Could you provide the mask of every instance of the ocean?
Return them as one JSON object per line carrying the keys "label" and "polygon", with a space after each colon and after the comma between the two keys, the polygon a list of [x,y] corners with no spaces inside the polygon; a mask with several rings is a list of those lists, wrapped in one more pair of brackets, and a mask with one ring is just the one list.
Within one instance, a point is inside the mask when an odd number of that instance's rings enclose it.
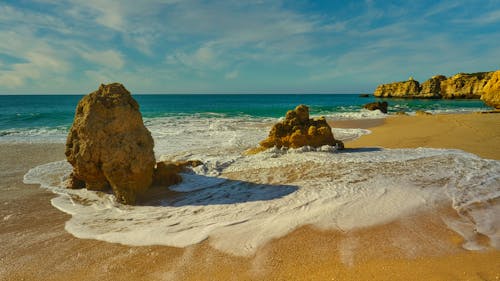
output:
{"label": "ocean", "polygon": [[[144,119],[150,124],[164,120],[182,120],[182,122],[192,119],[200,120],[235,119],[245,120],[274,119],[284,116],[287,110],[293,109],[297,104],[305,104],[310,106],[310,111],[313,116],[324,115],[333,119],[385,118],[377,112],[369,112],[362,109],[362,104],[385,99],[377,99],[373,97],[363,98],[357,95],[345,94],[275,94],[267,95],[263,94],[231,95],[227,94],[213,95],[199,95],[134,95],[135,99],[139,102]],[[0,141],[55,142],[63,141],[72,122],[76,105],[82,96],[74,95],[0,95]],[[417,110],[424,110],[434,113],[447,113],[476,111],[490,109],[480,100],[423,100],[389,99],[389,113],[404,111],[411,114]]]}
{"label": "ocean", "polygon": [[[500,204],[493,203],[500,197],[500,161],[484,159],[461,150],[424,148],[408,149],[387,149],[375,146],[354,150],[337,151],[332,147],[289,149],[270,149],[255,155],[245,155],[243,151],[257,146],[267,135],[273,123],[298,104],[309,105],[313,116],[323,115],[334,120],[386,118],[386,114],[364,110],[360,106],[379,99],[359,97],[355,95],[134,95],[141,107],[145,124],[153,135],[157,160],[200,160],[204,164],[182,174],[183,182],[168,188],[173,192],[133,206],[119,204],[111,193],[66,189],[64,183],[72,169],[66,161],[47,163],[33,168],[24,175],[24,183],[37,184],[59,195],[50,201],[54,207],[72,216],[64,228],[76,237],[133,245],[163,245],[184,247],[208,240],[211,246],[221,251],[240,256],[251,256],[268,241],[281,237],[302,226],[311,225],[321,229],[345,231],[388,223],[422,211],[437,210],[447,206],[456,210],[457,216],[443,216],[446,225],[464,238],[463,248],[470,250],[500,248],[499,218]],[[0,96],[0,143],[19,142],[47,142],[64,143],[79,96]],[[389,99],[389,112],[425,110],[435,113],[467,112],[490,109],[478,100],[403,100]],[[353,139],[371,132],[360,128],[340,129],[333,127],[334,137],[343,140]]]}

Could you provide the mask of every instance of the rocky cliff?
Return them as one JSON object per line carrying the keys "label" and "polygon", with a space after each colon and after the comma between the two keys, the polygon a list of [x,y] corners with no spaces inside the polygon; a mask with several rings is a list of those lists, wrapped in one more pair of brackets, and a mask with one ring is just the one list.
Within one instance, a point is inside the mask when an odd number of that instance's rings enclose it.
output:
{"label": "rocky cliff", "polygon": [[374,92],[374,96],[379,97],[417,98],[442,98],[447,99],[460,98],[475,99],[479,98],[485,93],[484,89],[490,79],[491,79],[493,72],[479,72],[470,74],[464,73],[460,73],[448,78],[442,75],[438,75],[434,76],[420,85],[419,82],[412,79],[411,78],[407,81],[379,85]]}
{"label": "rocky cliff", "polygon": [[487,105],[497,108],[495,109],[500,109],[500,70],[495,72],[494,72],[488,82],[483,89],[484,93],[481,97],[481,98]]}
{"label": "rocky cliff", "polygon": [[419,93],[421,88],[419,82],[412,79],[402,82],[398,82],[387,84],[379,85],[374,92],[374,96],[379,97],[406,97],[417,96]]}

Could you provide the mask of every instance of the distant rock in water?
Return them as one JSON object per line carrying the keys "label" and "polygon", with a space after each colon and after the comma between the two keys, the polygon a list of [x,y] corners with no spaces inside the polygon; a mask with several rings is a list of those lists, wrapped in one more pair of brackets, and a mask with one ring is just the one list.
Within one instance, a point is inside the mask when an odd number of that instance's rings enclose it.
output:
{"label": "distant rock in water", "polygon": [[99,89],[83,97],[77,105],[74,121],[67,138],[65,154],[69,163],[73,166],[73,170],[70,182],[71,187],[85,187],[90,190],[102,190],[111,187],[118,201],[127,204],[134,204],[138,195],[146,191],[153,181],[153,174],[155,166],[155,159],[153,149],[154,144],[150,133],[144,125],[138,104],[132,97],[130,93],[122,84],[115,83],[106,85],[100,85]]}
{"label": "distant rock in water", "polygon": [[366,98],[370,97],[370,95],[368,94],[360,94],[359,97]]}
{"label": "distant rock in water", "polygon": [[264,140],[260,143],[261,147],[266,148],[278,147],[297,148],[305,146],[318,147],[325,145],[337,146],[340,150],[344,148],[343,142],[336,140],[335,141],[331,128],[324,117],[313,119],[309,119],[309,108],[304,105],[299,105],[293,110],[287,112],[285,120],[274,125],[271,130],[267,139]]}
{"label": "distant rock in water", "polygon": [[364,105],[363,108],[373,111],[375,110],[379,110],[383,113],[387,113],[388,105],[388,103],[384,101],[385,102],[375,102],[369,103]]}
{"label": "distant rock in water", "polygon": [[481,97],[482,100],[488,105],[493,107],[497,109],[500,109],[500,70],[493,73],[490,79],[484,88],[484,93]]}
{"label": "distant rock in water", "polygon": [[460,73],[448,78],[442,75],[438,75],[434,76],[420,85],[419,82],[411,78],[407,81],[379,85],[374,92],[374,96],[379,97],[413,98],[448,99],[460,98],[465,99],[479,99],[485,92],[485,87],[492,76],[493,72],[479,72],[477,73]]}

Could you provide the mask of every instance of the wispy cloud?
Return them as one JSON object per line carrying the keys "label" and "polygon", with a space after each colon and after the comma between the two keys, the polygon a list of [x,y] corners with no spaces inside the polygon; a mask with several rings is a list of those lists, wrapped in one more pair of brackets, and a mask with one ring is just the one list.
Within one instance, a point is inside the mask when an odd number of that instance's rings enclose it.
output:
{"label": "wispy cloud", "polygon": [[352,88],[363,90],[394,77],[405,77],[410,73],[416,77],[433,72],[461,71],[491,69],[495,62],[488,56],[495,55],[500,36],[496,27],[500,21],[500,12],[496,1],[475,2],[466,0],[446,0],[430,3],[417,1],[396,4],[382,1],[334,2],[264,0],[246,1],[152,0],[146,1],[124,0],[92,0],[84,1],[29,0],[22,2],[0,3],[0,59],[5,57],[0,63],[0,91],[50,89],[50,81],[55,81],[53,89],[77,89],[101,81],[122,81],[137,89],[156,92],[222,91],[229,84],[237,90],[247,90],[250,85],[255,85],[255,90],[295,88],[323,91]]}
{"label": "wispy cloud", "polygon": [[106,50],[104,51],[80,51],[83,58],[100,66],[115,69],[121,69],[125,65],[125,61],[122,54],[118,51],[114,50]]}

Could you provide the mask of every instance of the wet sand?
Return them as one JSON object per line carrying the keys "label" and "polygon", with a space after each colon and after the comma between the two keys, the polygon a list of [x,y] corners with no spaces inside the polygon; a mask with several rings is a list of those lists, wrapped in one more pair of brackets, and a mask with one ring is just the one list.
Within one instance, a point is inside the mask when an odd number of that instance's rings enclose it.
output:
{"label": "wet sand", "polygon": [[[500,279],[500,250],[492,250],[471,252],[461,249],[462,238],[446,227],[441,218],[457,216],[453,210],[444,206],[441,210],[410,215],[385,225],[347,232],[322,230],[311,227],[303,227],[282,238],[273,241],[260,248],[254,256],[246,258],[228,255],[211,248],[208,241],[186,248],[175,248],[162,246],[132,247],[91,240],[74,238],[64,230],[64,223],[70,217],[51,206],[50,201],[55,195],[37,186],[22,184],[22,178],[28,169],[40,164],[64,159],[63,145],[30,144],[0,145],[0,228],[0,280],[496,280]],[[348,126],[371,128],[373,134],[363,137],[359,140],[347,143],[348,147],[448,147],[461,149],[492,159],[499,159],[500,114],[467,114],[413,117],[400,116],[373,123],[352,124]]]}
{"label": "wet sand", "polygon": [[358,147],[377,146],[387,148],[414,148],[418,147],[439,148],[453,148],[462,150],[473,153],[483,158],[500,160],[500,114],[485,114],[473,113],[471,114],[450,114],[418,116],[396,116],[385,119],[382,126],[378,126],[371,128],[372,134],[364,136],[356,141],[349,142],[347,146],[355,148]]}

